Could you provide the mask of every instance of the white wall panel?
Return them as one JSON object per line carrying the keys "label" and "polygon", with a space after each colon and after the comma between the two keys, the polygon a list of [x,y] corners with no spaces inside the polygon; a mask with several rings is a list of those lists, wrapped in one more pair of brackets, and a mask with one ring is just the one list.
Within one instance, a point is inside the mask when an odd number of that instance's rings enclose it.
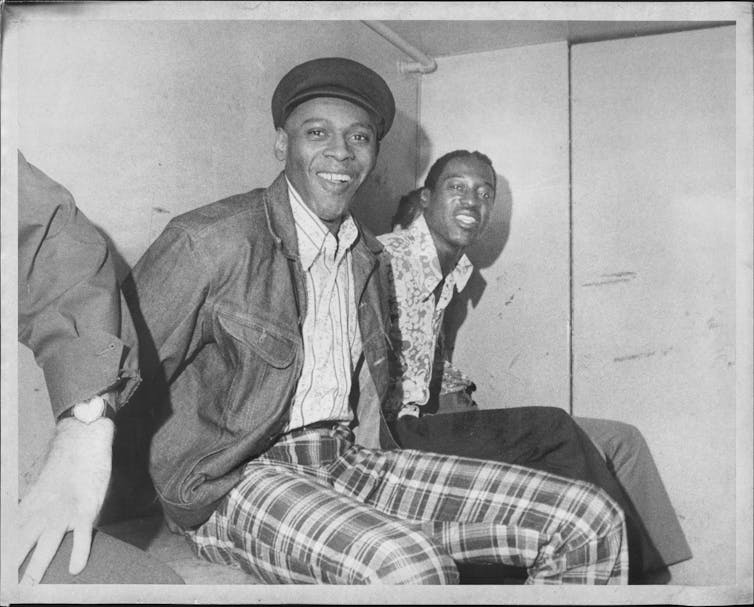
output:
{"label": "white wall panel", "polygon": [[687,564],[691,584],[733,582],[735,523],[735,304],[736,214],[735,101],[735,29],[723,28],[579,45],[572,47],[573,134],[574,414],[633,422],[647,438],[696,556]]}

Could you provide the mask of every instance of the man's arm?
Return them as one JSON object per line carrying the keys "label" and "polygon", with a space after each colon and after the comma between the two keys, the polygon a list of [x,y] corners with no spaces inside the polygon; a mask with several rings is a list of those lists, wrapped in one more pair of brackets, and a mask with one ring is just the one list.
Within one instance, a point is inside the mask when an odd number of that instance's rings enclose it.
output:
{"label": "man's arm", "polygon": [[116,408],[126,401],[138,383],[137,365],[132,357],[126,367],[121,364],[131,349],[121,339],[121,313],[125,314],[111,254],[103,237],[76,206],[69,192],[19,156],[19,271],[18,275],[19,313],[19,340],[33,351],[37,363],[42,368],[56,419],[73,405],[110,390],[121,395],[113,404]]}
{"label": "man's arm", "polygon": [[[129,349],[119,337],[121,321],[121,298],[110,253],[102,236],[76,207],[70,193],[26,161],[19,153],[19,340],[32,349],[38,364],[43,369],[54,414],[59,421],[42,472],[20,504],[19,529],[19,564],[36,544],[25,573],[24,582],[33,583],[40,580],[66,532],[73,529],[74,544],[69,570],[73,574],[81,572],[88,559],[92,531],[109,484],[114,425],[106,416],[86,415],[96,408],[90,399],[107,394],[109,408],[116,409],[126,401],[138,384],[135,347]],[[75,418],[60,419],[76,405],[80,405],[84,421]]]}

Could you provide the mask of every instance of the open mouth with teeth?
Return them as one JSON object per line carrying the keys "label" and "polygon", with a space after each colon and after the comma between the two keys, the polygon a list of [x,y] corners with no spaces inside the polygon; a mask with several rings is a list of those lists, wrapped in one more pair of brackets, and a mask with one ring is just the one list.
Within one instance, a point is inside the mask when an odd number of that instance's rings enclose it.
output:
{"label": "open mouth with teeth", "polygon": [[461,227],[468,228],[473,228],[477,226],[480,222],[479,218],[475,215],[464,213],[459,213],[454,216],[456,221]]}
{"label": "open mouth with teeth", "polygon": [[328,182],[336,184],[346,184],[352,182],[352,177],[349,175],[341,173],[319,172],[316,174],[322,179]]}

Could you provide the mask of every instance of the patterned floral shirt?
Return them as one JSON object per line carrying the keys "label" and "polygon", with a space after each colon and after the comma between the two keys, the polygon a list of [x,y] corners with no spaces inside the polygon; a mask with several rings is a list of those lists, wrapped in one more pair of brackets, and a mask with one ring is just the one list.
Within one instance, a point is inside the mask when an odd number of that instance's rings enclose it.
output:
{"label": "patterned floral shirt", "polygon": [[410,415],[418,416],[421,406],[428,403],[434,364],[443,364],[443,392],[451,392],[463,389],[472,384],[470,379],[442,358],[435,355],[439,340],[444,312],[456,288],[460,291],[465,287],[474,267],[464,254],[453,271],[445,278],[436,306],[434,292],[443,280],[440,264],[432,237],[423,215],[419,215],[406,229],[396,228],[393,232],[377,237],[390,255],[395,292],[391,305],[392,322],[391,339],[400,363],[402,397],[397,416]]}
{"label": "patterned floral shirt", "polygon": [[302,373],[295,393],[287,430],[292,430],[318,421],[351,421],[353,414],[349,407],[349,396],[353,370],[362,350],[354,294],[351,249],[358,236],[356,225],[350,216],[343,220],[336,238],[315,214],[309,209],[289,182],[289,193],[299,248],[300,259],[305,273],[307,300],[307,313],[302,327],[304,350],[304,359]]}

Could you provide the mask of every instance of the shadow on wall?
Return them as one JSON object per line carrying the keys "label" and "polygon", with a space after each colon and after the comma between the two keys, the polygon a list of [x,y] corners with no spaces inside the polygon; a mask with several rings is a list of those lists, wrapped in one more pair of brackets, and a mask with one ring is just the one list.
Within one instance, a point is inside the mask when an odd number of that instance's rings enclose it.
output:
{"label": "shadow on wall", "polygon": [[493,265],[502,253],[508,241],[512,216],[513,200],[509,183],[503,176],[498,173],[495,205],[488,224],[480,240],[467,250],[466,254],[474,265],[474,270],[464,290],[453,298],[447,308],[444,319],[444,326],[447,354],[451,360],[457,334],[467,315],[469,304],[475,308],[486,290],[487,283],[479,271]]}
{"label": "shadow on wall", "polygon": [[[415,188],[419,179],[429,167],[429,158],[422,155],[411,165],[396,166],[394,159],[390,158],[390,145],[380,147],[376,168],[361,187],[353,205],[353,212],[364,225],[377,235],[391,231],[391,221],[396,211],[400,197]],[[393,128],[417,132],[416,152],[430,149],[429,141],[424,131],[414,118],[397,109],[396,117]],[[415,160],[418,153],[411,155]],[[400,168],[400,174],[395,170]]]}
{"label": "shadow on wall", "polygon": [[[157,407],[147,399],[133,397],[129,403],[117,412],[115,422],[117,430],[114,439],[111,483],[99,519],[101,524],[113,523],[155,513],[160,511],[156,493],[148,469],[148,461],[151,438],[156,430],[159,418]],[[117,281],[123,292],[128,282],[131,268],[108,233],[99,226],[95,226],[105,239],[114,263]]]}
{"label": "shadow on wall", "polygon": [[384,167],[379,164],[372,173],[362,185],[357,193],[357,197],[353,204],[353,213],[363,225],[375,234],[380,234],[390,231],[390,219],[397,205],[397,197],[392,194],[391,180]]}

